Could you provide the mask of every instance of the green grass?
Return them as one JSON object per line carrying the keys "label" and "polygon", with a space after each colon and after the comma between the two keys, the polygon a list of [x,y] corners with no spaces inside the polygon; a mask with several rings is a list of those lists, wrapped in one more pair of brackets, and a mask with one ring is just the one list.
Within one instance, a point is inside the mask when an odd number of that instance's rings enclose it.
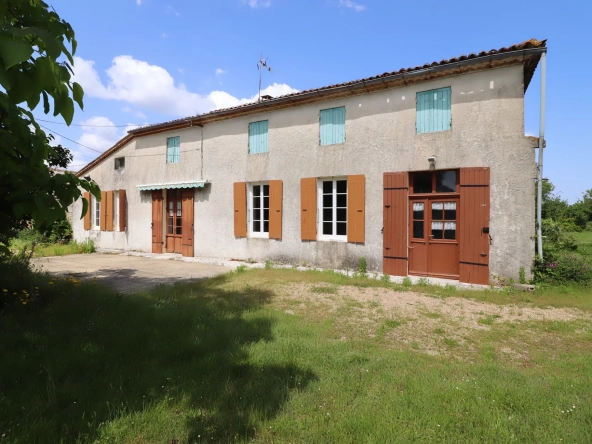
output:
{"label": "green grass", "polygon": [[592,231],[585,231],[581,232],[577,232],[569,233],[575,238],[578,245],[578,251],[583,254],[590,256],[592,256]]}
{"label": "green grass", "polygon": [[[383,319],[374,338],[350,332],[348,341],[341,340],[337,316],[354,317],[359,308],[346,301],[347,311],[286,312],[280,300],[286,284],[304,283],[321,290],[309,297],[336,297],[332,289],[342,285],[393,289],[392,298],[408,288],[362,277],[348,278],[334,273],[275,270],[247,270],[189,284],[161,287],[141,294],[119,295],[91,282],[63,281],[36,274],[29,283],[39,288],[26,305],[12,304],[0,316],[0,443],[104,443],[148,443],[305,442],[312,443],[461,442],[465,443],[534,442],[591,442],[592,335],[584,322],[535,322],[510,324],[497,319],[471,341],[478,352],[473,359],[458,359],[447,355],[431,356],[417,342],[393,344],[391,336],[407,325],[390,314]],[[497,304],[516,303],[531,306],[552,299],[555,289],[527,296],[534,301],[524,302],[525,295],[441,290],[427,286],[410,290],[426,292],[433,297],[457,296],[490,301]],[[528,357],[527,364],[502,358],[499,343],[516,339]],[[464,343],[450,335],[456,326],[443,325],[436,336],[452,353],[461,353]],[[591,294],[560,292],[557,303],[589,309]]]}
{"label": "green grass", "polygon": [[[95,251],[94,244],[85,242],[79,243],[75,241],[71,241],[70,243],[64,244],[40,245],[35,246],[33,257],[46,257],[70,255],[74,254],[91,253]],[[21,252],[25,246],[29,252],[30,250],[30,245],[17,239],[11,241],[11,249],[15,252]]]}

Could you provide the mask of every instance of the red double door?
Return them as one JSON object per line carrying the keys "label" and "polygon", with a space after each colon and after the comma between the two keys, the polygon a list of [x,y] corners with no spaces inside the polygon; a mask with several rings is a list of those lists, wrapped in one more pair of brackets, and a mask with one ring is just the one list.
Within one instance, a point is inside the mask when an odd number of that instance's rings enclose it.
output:
{"label": "red double door", "polygon": [[163,253],[163,236],[165,241],[165,249],[167,253],[180,253],[184,256],[192,257],[194,253],[194,189],[175,189],[166,191],[166,203],[162,190],[153,191],[152,196],[152,253]]}

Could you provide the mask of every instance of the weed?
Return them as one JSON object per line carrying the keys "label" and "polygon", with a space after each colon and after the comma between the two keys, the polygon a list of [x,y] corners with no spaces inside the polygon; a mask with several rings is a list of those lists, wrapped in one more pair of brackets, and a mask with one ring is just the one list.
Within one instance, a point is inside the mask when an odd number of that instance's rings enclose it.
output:
{"label": "weed", "polygon": [[519,272],[519,283],[521,284],[525,284],[527,283],[526,278],[525,268],[524,267],[520,267]]}
{"label": "weed", "polygon": [[402,280],[402,285],[405,287],[411,287],[413,285],[411,279],[408,277],[404,277],[403,282]]}
{"label": "weed", "polygon": [[384,274],[380,277],[380,281],[386,284],[390,283],[390,276],[386,274]]}
{"label": "weed", "polygon": [[367,262],[365,257],[361,257],[359,260],[358,268],[358,272],[361,274],[366,274],[367,272]]}
{"label": "weed", "polygon": [[311,288],[311,293],[323,294],[336,294],[337,292],[337,287],[335,286],[318,286]]}
{"label": "weed", "polygon": [[436,328],[434,331],[434,333],[439,334],[444,334],[445,332],[445,330],[441,328]]}
{"label": "weed", "polygon": [[269,270],[272,269],[273,269],[274,265],[272,261],[270,260],[266,260],[265,263],[265,269]]}
{"label": "weed", "polygon": [[424,287],[429,285],[429,282],[427,278],[423,278],[423,277],[419,279],[418,280],[416,285],[420,287]]}
{"label": "weed", "polygon": [[445,337],[443,341],[445,345],[449,346],[450,347],[455,347],[459,345],[459,342],[456,340],[452,338]]}
{"label": "weed", "polygon": [[480,318],[477,322],[483,325],[493,325],[495,320],[501,318],[501,316],[499,315],[491,315],[484,318]]}
{"label": "weed", "polygon": [[235,272],[238,273],[243,273],[247,271],[247,266],[243,264],[236,267]]}

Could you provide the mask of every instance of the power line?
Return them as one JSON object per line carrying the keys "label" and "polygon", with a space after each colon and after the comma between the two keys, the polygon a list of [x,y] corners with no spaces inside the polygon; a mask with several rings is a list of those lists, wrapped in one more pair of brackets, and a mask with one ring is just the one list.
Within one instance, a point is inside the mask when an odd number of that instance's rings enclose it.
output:
{"label": "power line", "polygon": [[104,152],[89,147],[79,143],[79,142],[76,141],[68,138],[58,133],[51,129],[46,127],[43,125],[40,124],[38,125],[57,135],[69,141],[77,144],[92,151],[102,154]]}
{"label": "power line", "polygon": [[[79,124],[75,124],[73,123],[68,126],[92,127],[108,128],[119,127],[138,126],[144,126],[142,125],[133,124],[119,125],[101,125]],[[68,125],[64,122],[60,122],[41,119],[36,119],[34,120],[53,124]],[[145,124],[143,125],[147,125],[149,124]]]}

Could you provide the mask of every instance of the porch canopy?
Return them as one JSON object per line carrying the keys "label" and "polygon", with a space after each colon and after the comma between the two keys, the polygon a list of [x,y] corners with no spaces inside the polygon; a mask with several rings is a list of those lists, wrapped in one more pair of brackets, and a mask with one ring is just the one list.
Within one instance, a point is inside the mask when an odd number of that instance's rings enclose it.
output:
{"label": "porch canopy", "polygon": [[190,181],[174,182],[161,183],[149,184],[137,185],[136,188],[141,191],[157,190],[168,189],[196,188],[204,188],[205,184],[210,182],[206,180],[188,180]]}

